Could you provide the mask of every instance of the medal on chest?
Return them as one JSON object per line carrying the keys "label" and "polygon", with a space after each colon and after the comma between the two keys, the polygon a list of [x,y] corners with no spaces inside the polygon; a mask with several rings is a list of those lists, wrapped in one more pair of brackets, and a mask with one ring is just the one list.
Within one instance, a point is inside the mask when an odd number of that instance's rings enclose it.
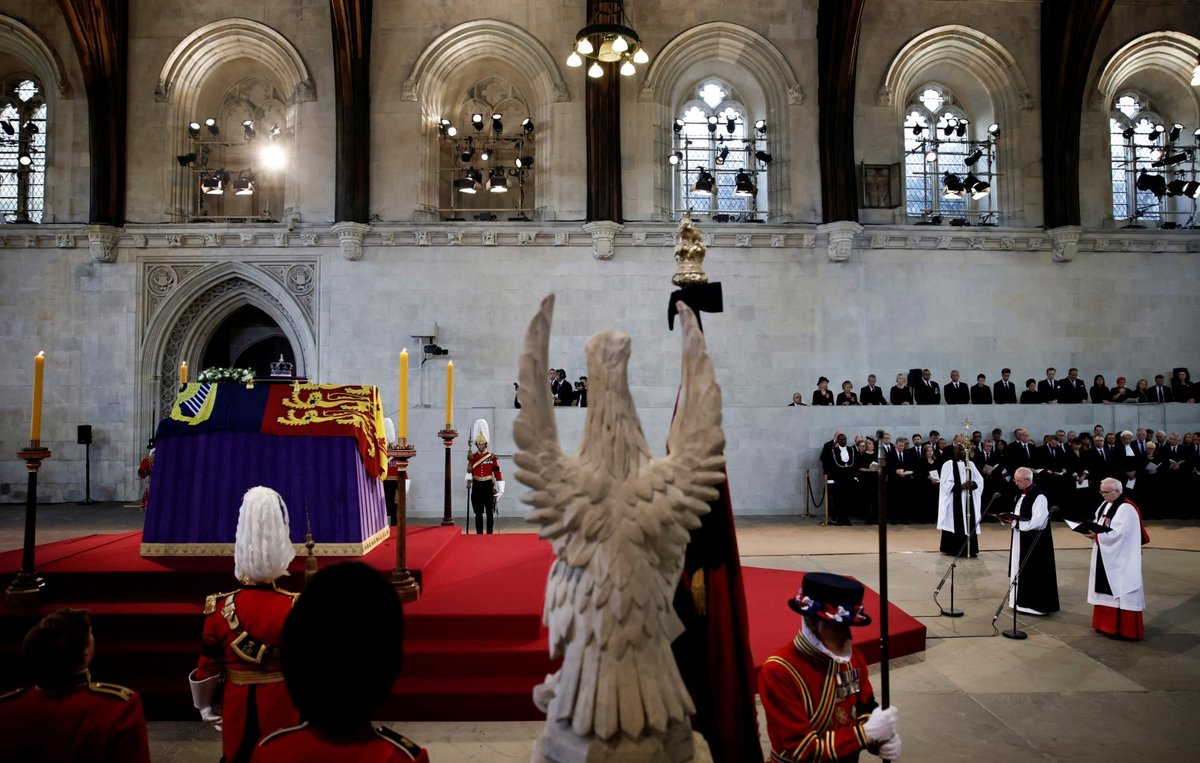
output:
{"label": "medal on chest", "polygon": [[835,679],[835,697],[839,701],[858,693],[860,689],[859,673],[858,669],[851,668],[846,670],[837,672]]}

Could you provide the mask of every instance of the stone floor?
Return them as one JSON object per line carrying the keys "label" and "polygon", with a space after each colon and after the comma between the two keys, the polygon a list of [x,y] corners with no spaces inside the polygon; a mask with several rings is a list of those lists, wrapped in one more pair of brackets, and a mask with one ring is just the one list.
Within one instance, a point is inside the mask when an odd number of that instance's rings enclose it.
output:
{"label": "stone floor", "polygon": [[[993,625],[993,616],[1005,594],[1008,536],[997,525],[985,525],[979,559],[962,561],[955,570],[954,604],[966,614],[954,619],[940,616],[932,593],[950,561],[936,552],[937,534],[930,526],[901,526],[889,532],[889,590],[894,603],[929,626],[927,651],[891,663],[891,702],[900,709],[905,761],[1016,763],[1031,761],[1181,761],[1195,759],[1189,729],[1200,701],[1200,521],[1147,523],[1152,542],[1145,550],[1146,640],[1135,643],[1110,641],[1092,632],[1085,590],[1089,553],[1086,539],[1057,526],[1054,532],[1062,612],[1048,618],[1018,620],[1030,638],[1019,642],[995,635],[1012,624],[1007,608]],[[785,569],[824,570],[856,576],[869,585],[878,587],[877,531],[869,527],[824,527],[813,519],[745,516],[738,519],[738,543],[745,564]],[[390,724],[427,747],[436,762],[528,760],[538,723],[396,723]],[[38,541],[45,542],[89,532],[112,532],[140,527],[140,512],[115,504],[91,507],[49,506],[40,509]],[[149,728],[154,761],[216,761],[219,756],[217,737],[204,723],[152,723]],[[24,507],[0,505],[0,550],[20,547]],[[517,517],[501,517],[501,532],[526,531]],[[948,607],[949,583],[938,597]],[[871,672],[878,691],[877,665]]]}

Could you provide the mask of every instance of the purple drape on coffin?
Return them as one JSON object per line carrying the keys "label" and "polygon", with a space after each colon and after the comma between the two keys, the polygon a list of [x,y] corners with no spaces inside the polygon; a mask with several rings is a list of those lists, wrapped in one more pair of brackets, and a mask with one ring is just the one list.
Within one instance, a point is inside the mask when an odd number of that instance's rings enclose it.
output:
{"label": "purple drape on coffin", "polygon": [[288,506],[292,542],[304,542],[306,510],[310,520],[314,540],[319,544],[360,543],[386,527],[387,520],[381,481],[372,479],[365,471],[354,437],[280,436],[249,433],[219,432],[187,437],[160,438],[157,443],[142,543],[234,543],[239,510],[245,490],[261,484],[279,492]]}

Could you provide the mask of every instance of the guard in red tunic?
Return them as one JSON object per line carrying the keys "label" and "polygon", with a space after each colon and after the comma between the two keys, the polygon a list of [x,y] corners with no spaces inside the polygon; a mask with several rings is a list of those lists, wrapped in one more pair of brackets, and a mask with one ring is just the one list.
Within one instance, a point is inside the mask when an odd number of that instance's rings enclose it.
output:
{"label": "guard in red tunic", "polygon": [[150,438],[147,447],[147,453],[140,461],[137,471],[138,478],[143,481],[143,490],[140,501],[140,507],[143,512],[147,510],[150,486],[154,460],[155,444],[154,438]]}
{"label": "guard in red tunic", "polygon": [[34,682],[33,686],[0,695],[0,760],[61,762],[102,761],[116,763],[150,763],[146,723],[139,694],[127,687],[92,681],[87,669],[94,655],[95,645],[89,617],[83,609],[61,609],[42,619],[27,635],[23,643],[22,658]]}
{"label": "guard in red tunic", "polygon": [[[288,695],[284,682],[279,648],[285,621],[298,595],[276,588],[275,581],[284,574],[295,553],[289,534],[287,508],[279,494],[267,487],[255,487],[246,492],[240,511],[235,544],[235,575],[244,586],[238,590],[207,596],[200,660],[189,678],[194,704],[203,719],[221,729],[224,762],[237,763],[248,762],[259,739],[275,730],[299,723],[299,714]],[[217,708],[216,690],[223,681],[223,700]]]}
{"label": "guard in red tunic", "polygon": [[470,499],[475,515],[477,533],[484,534],[484,517],[486,513],[486,533],[493,534],[493,518],[499,498],[503,495],[505,486],[496,455],[488,450],[489,432],[486,420],[480,419],[474,423],[472,430],[472,440],[475,445],[475,451],[468,454],[468,463],[466,479],[470,492]]}
{"label": "guard in red tunic", "polygon": [[302,724],[270,734],[260,742],[253,758],[254,763],[325,763],[329,761],[364,761],[370,763],[428,763],[428,755],[420,746],[389,728],[372,726],[372,715],[387,698],[403,663],[403,606],[389,582],[378,572],[360,561],[327,566],[311,580],[292,611],[282,634],[283,670],[290,695],[306,721]]}
{"label": "guard in red tunic", "polygon": [[769,657],[759,671],[758,684],[772,750],[771,761],[857,761],[863,749],[889,760],[899,760],[901,751],[896,708],[877,709],[864,658],[852,649],[850,627],[867,625],[871,621],[862,604],[864,590],[862,584],[849,578],[827,573],[808,573],[804,578],[800,594],[787,602],[792,609],[805,617],[796,638]]}

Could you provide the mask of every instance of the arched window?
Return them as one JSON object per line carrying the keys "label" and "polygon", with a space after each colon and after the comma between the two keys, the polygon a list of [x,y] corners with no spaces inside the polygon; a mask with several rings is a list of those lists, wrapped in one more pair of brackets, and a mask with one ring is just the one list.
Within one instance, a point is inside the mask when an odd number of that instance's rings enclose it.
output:
{"label": "arched window", "polygon": [[710,78],[701,83],[692,99],[684,103],[673,125],[673,148],[668,160],[673,167],[673,217],[677,219],[685,213],[706,214],[717,222],[757,222],[762,220],[758,213],[767,211],[766,174],[771,158],[767,141],[767,126],[765,120],[750,114],[725,82]]}
{"label": "arched window", "polygon": [[514,85],[496,77],[488,77],[469,88],[462,105],[456,113],[442,116],[439,122],[439,214],[442,220],[531,220],[534,209],[536,160],[535,126],[526,101]]}
{"label": "arched window", "polygon": [[43,219],[47,138],[47,109],[41,86],[30,75],[16,75],[6,80],[0,88],[0,213],[6,223],[40,223]]}
{"label": "arched window", "polygon": [[1136,92],[1126,91],[1118,95],[1114,101],[1109,115],[1113,220],[1128,220],[1128,227],[1138,226],[1138,220],[1184,224],[1188,215],[1194,218],[1197,193],[1196,150],[1181,151],[1187,141],[1196,142],[1197,136],[1184,136],[1184,125],[1168,121],[1154,111],[1147,98]]}
{"label": "arched window", "polygon": [[996,161],[995,138],[999,132],[998,127],[975,125],[968,114],[955,102],[952,94],[942,86],[931,84],[918,89],[906,110],[903,124],[905,157],[905,195],[907,216],[913,221],[940,222],[943,216],[961,224],[998,224],[998,216],[993,193]]}

